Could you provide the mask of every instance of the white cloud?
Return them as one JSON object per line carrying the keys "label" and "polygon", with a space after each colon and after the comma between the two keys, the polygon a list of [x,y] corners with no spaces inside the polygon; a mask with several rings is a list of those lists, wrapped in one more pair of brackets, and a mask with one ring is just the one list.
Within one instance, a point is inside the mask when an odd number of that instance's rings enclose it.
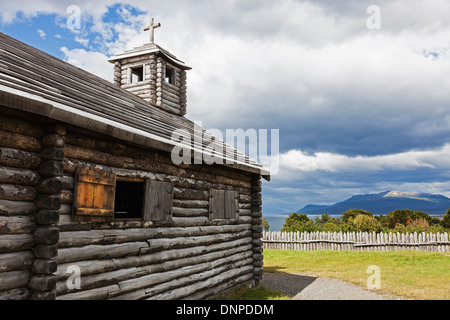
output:
{"label": "white cloud", "polygon": [[42,39],[46,39],[46,34],[42,29],[38,29],[37,31],[39,35]]}
{"label": "white cloud", "polygon": [[61,50],[65,56],[64,60],[69,63],[85,70],[88,70],[92,73],[102,78],[112,81],[113,75],[113,69],[112,64],[107,61],[108,57],[101,53],[95,52],[90,52],[83,49],[74,49],[70,50],[64,46]]}
{"label": "white cloud", "polygon": [[368,157],[369,156],[356,156],[352,157],[344,155],[330,153],[320,152],[311,155],[299,150],[292,150],[286,153],[280,155],[280,178],[289,179],[297,179],[298,173],[313,172],[319,171],[332,173],[345,172],[358,172],[365,173],[386,170],[395,170],[399,171],[420,169],[427,168],[443,170],[450,169],[450,144],[447,144],[438,149],[432,150],[414,150],[401,153]]}

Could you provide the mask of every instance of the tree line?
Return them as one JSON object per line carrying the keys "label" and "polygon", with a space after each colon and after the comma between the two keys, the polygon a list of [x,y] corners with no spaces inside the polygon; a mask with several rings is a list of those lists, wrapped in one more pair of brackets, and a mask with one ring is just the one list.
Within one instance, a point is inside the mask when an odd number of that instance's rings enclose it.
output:
{"label": "tree line", "polygon": [[[429,232],[433,233],[442,232],[450,232],[450,210],[449,208],[443,218],[433,217],[427,213],[422,211],[415,211],[408,209],[399,209],[391,212],[386,215],[378,215],[374,216],[370,211],[359,209],[349,209],[343,213],[340,217],[333,217],[327,214],[323,214],[319,217],[311,219],[305,214],[291,213],[286,219],[281,231],[284,232],[341,232],[383,232],[387,233],[392,232],[409,233],[418,232]],[[270,231],[270,226],[265,218],[262,225],[266,231]]]}

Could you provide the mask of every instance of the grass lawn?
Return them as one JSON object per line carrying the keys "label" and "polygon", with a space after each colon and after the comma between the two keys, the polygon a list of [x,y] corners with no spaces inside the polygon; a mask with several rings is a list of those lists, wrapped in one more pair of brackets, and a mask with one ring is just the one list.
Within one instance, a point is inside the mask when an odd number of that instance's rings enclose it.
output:
{"label": "grass lawn", "polygon": [[374,292],[385,294],[391,294],[409,299],[426,300],[450,300],[450,253],[445,253],[414,251],[333,251],[329,250],[307,251],[277,250],[265,249],[264,254],[264,272],[274,272],[297,273],[340,279],[360,286],[367,289],[367,281],[371,274],[366,273],[369,266],[375,265],[380,268],[381,282],[381,289]]}

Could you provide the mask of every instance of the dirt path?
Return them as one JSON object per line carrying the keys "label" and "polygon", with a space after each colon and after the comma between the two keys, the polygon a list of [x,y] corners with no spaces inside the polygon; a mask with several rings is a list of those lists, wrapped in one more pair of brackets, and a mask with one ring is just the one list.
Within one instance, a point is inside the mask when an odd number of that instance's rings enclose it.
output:
{"label": "dirt path", "polygon": [[296,274],[274,273],[264,273],[261,285],[268,289],[281,292],[295,300],[394,300],[399,298],[379,294],[364,289],[356,285],[344,282],[340,280],[327,278],[320,278],[312,276]]}

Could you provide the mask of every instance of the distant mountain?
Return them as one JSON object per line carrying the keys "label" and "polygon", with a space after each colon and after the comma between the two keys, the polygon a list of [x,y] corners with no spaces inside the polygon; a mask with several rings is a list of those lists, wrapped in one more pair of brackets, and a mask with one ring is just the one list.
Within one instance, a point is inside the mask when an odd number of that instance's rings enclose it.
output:
{"label": "distant mountain", "polygon": [[318,205],[308,205],[296,212],[313,215],[328,214],[342,215],[347,209],[361,209],[369,211],[376,215],[381,214],[385,215],[397,209],[407,209],[423,211],[431,215],[444,215],[450,207],[450,199],[442,195],[438,195],[423,193],[417,193],[393,191],[388,191],[377,194],[372,194],[356,195],[346,200],[330,206]]}

